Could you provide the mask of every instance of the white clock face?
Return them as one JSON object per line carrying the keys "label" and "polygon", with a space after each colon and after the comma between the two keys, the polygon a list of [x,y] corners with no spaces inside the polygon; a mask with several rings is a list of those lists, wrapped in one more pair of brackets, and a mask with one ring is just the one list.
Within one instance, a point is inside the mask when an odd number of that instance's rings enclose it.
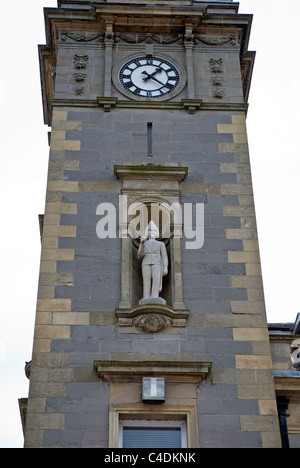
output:
{"label": "white clock face", "polygon": [[119,80],[123,88],[134,95],[143,98],[159,98],[169,94],[176,89],[179,83],[179,73],[176,67],[165,59],[150,56],[148,57],[137,57],[125,63],[120,70],[119,75]]}

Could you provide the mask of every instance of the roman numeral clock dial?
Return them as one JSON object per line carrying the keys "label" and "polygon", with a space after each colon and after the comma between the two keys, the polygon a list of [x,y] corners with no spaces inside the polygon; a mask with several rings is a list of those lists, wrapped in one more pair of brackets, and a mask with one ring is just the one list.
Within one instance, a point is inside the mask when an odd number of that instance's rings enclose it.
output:
{"label": "roman numeral clock dial", "polygon": [[151,56],[152,57],[138,57],[126,62],[120,69],[118,79],[123,89],[134,96],[141,98],[160,98],[168,95],[178,88],[180,80],[180,73],[176,66],[165,59]]}

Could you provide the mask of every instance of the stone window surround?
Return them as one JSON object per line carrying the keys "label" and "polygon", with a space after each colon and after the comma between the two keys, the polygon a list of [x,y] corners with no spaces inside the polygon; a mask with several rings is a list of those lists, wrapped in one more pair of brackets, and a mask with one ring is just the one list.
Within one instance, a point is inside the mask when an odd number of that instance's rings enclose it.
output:
{"label": "stone window surround", "polygon": [[[166,420],[185,421],[187,433],[187,448],[194,448],[198,446],[198,433],[196,393],[196,385],[201,384],[211,371],[212,362],[185,361],[145,360],[141,354],[141,360],[111,361],[95,361],[94,366],[99,378],[104,381],[109,382],[110,386],[109,431],[109,448],[119,448],[119,424],[121,420]],[[176,384],[176,397],[186,401],[186,384],[190,389],[190,393],[194,394],[193,403],[183,405],[173,403],[166,394],[166,401],[162,404],[148,404],[137,402],[137,397],[134,403],[130,402],[130,392],[125,391],[122,395],[114,390],[114,384],[119,388],[120,383],[130,385],[137,396],[141,390],[142,376],[165,376],[167,390],[169,384]]]}
{"label": "stone window surround", "polygon": [[142,421],[146,420],[151,428],[151,421],[163,420],[170,421],[183,421],[186,425],[186,440],[187,448],[195,448],[196,438],[195,436],[198,434],[197,419],[197,410],[196,406],[182,405],[174,407],[170,406],[166,406],[163,408],[158,405],[151,405],[151,410],[147,408],[141,408],[140,405],[111,405],[109,413],[109,448],[119,448],[119,434],[120,422],[124,420],[138,420]]}

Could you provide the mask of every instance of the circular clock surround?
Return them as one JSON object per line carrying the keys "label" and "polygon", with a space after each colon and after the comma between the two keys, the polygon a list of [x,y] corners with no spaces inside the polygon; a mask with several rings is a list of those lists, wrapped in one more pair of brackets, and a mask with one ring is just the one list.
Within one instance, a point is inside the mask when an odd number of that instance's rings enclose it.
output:
{"label": "circular clock surround", "polygon": [[159,54],[152,56],[135,55],[124,59],[114,67],[112,76],[114,84],[121,93],[134,100],[163,100],[170,99],[182,91],[186,83],[186,76],[184,68],[173,60]]}

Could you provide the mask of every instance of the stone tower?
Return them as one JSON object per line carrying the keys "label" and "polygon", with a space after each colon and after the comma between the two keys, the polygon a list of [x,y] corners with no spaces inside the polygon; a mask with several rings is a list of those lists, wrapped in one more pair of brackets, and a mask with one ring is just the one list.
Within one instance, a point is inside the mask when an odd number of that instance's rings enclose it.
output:
{"label": "stone tower", "polygon": [[[25,435],[25,447],[146,447],[237,447],[281,447],[261,275],[245,122],[254,54],[247,49],[252,17],[238,13],[239,4],[229,1],[161,0],[120,1],[58,0],[58,8],[45,9],[47,45],[40,47],[41,77],[45,121],[51,128],[49,168],[42,236],[40,275]],[[147,236],[149,222],[157,233],[150,241]],[[142,263],[140,251],[142,242],[149,260]],[[166,253],[167,265],[163,264],[157,246]],[[150,279],[153,291],[145,294],[145,282]]]}

